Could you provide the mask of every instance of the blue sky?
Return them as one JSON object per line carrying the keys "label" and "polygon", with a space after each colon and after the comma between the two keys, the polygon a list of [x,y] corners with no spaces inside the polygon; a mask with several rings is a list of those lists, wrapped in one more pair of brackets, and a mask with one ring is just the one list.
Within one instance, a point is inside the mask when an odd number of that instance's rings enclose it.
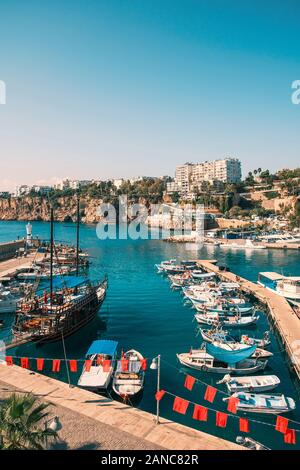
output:
{"label": "blue sky", "polygon": [[0,0],[0,79],[7,83],[7,105],[0,105],[0,147],[2,166],[0,190],[22,183],[49,182],[64,176],[81,179],[173,174],[175,166],[186,161],[197,161],[233,156],[241,159],[244,171],[259,167],[274,169],[299,166],[300,107],[291,103],[291,83],[300,78],[299,1],[211,0],[43,0]]}

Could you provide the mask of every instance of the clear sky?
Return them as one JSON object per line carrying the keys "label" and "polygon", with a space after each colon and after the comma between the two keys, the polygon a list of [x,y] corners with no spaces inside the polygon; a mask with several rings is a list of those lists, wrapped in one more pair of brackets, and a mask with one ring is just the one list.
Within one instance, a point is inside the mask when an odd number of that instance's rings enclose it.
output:
{"label": "clear sky", "polygon": [[176,164],[233,156],[241,159],[244,172],[257,167],[274,169],[299,166],[300,107],[291,103],[291,83],[300,77],[300,1],[293,0],[109,0],[0,0],[0,77],[7,85],[7,105],[0,105],[0,148],[1,162],[0,191],[22,183],[50,182],[56,178],[68,176],[81,179],[173,174]]}

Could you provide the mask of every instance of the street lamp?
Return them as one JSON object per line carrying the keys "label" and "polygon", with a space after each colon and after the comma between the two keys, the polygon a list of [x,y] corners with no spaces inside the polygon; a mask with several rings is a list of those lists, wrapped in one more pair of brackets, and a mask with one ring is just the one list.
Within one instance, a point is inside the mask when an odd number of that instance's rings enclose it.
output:
{"label": "street lamp", "polygon": [[[161,356],[159,355],[152,359],[152,362],[150,366],[150,369],[155,370],[157,370],[157,392],[161,391],[160,390],[160,378],[161,360]],[[159,414],[160,400],[157,400],[157,405],[156,420],[156,424],[159,424]]]}

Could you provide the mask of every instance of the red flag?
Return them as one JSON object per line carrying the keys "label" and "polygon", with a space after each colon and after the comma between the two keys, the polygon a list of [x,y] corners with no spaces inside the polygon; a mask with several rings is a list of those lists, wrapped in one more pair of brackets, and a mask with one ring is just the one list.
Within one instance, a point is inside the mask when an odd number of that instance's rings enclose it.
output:
{"label": "red flag", "polygon": [[60,362],[62,362],[58,359],[53,359],[52,364],[52,372],[59,372],[60,370]]}
{"label": "red flag", "polygon": [[277,416],[276,424],[275,428],[277,432],[278,431],[284,434],[285,434],[288,428],[288,426],[289,420],[286,418],[281,416]]}
{"label": "red flag", "polygon": [[103,370],[103,372],[109,372],[111,364],[111,361],[107,359],[105,361],[104,359],[102,364]]}
{"label": "red flag", "polygon": [[145,371],[147,368],[147,359],[143,358],[142,360],[141,358],[141,369]]}
{"label": "red flag", "polygon": [[37,369],[38,371],[42,371],[44,367],[44,359],[42,358],[38,358],[36,359],[37,365]]}
{"label": "red flag", "polygon": [[156,392],[155,397],[156,400],[159,401],[162,399],[166,392],[164,390],[160,390]]}
{"label": "red flag", "polygon": [[250,432],[249,425],[249,423],[248,419],[244,418],[239,418],[239,430],[242,432],[246,432],[246,433]]}
{"label": "red flag", "polygon": [[226,413],[220,412],[216,412],[216,426],[225,428],[226,427],[228,415]]}
{"label": "red flag", "polygon": [[128,371],[129,360],[125,358],[122,358],[121,361],[121,367],[123,372],[124,372]]}
{"label": "red flag", "polygon": [[179,397],[175,397],[173,405],[173,411],[175,411],[181,414],[185,414],[189,404],[189,401],[183,399]]}
{"label": "red flag", "polygon": [[237,413],[237,406],[239,402],[239,399],[233,396],[229,398],[228,403],[227,410],[232,413],[235,414]]}
{"label": "red flag", "polygon": [[85,360],[85,370],[88,372],[90,372],[91,367],[92,363],[92,360]]}
{"label": "red flag", "polygon": [[207,386],[206,391],[204,397],[204,399],[212,403],[213,403],[217,390],[217,389],[211,386]]}
{"label": "red flag", "polygon": [[296,433],[294,429],[287,429],[284,435],[284,442],[287,444],[296,444]]}
{"label": "red flag", "polygon": [[6,363],[8,366],[12,366],[13,364],[13,357],[11,356],[6,356]]}
{"label": "red flag", "polygon": [[98,355],[97,358],[97,365],[102,365],[103,359],[102,355]]}
{"label": "red flag", "polygon": [[185,387],[189,390],[192,390],[193,387],[196,379],[193,377],[189,375],[187,375],[185,380],[184,387]]}
{"label": "red flag", "polygon": [[70,371],[75,373],[76,371],[77,373],[77,360],[69,360],[69,363]]}
{"label": "red flag", "polygon": [[201,421],[207,421],[208,411],[209,410],[205,407],[198,405],[196,405],[194,406],[193,419]]}
{"label": "red flag", "polygon": [[21,367],[24,368],[28,369],[29,367],[29,359],[26,357],[22,357],[21,360]]}

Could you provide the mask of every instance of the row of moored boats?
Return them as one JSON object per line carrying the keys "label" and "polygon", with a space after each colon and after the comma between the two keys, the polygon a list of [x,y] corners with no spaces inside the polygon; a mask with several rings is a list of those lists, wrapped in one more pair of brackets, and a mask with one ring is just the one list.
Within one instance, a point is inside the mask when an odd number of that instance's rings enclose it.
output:
{"label": "row of moored boats", "polygon": [[195,311],[194,317],[198,325],[198,334],[202,336],[203,343],[198,349],[191,348],[188,352],[178,353],[177,358],[181,365],[187,368],[206,373],[224,374],[223,378],[216,383],[225,384],[230,395],[237,398],[237,410],[244,412],[278,414],[294,410],[296,405],[294,400],[281,394],[266,393],[272,391],[280,385],[280,379],[275,375],[262,375],[267,367],[269,358],[273,356],[272,352],[267,349],[271,347],[270,332],[265,332],[263,337],[259,338],[246,334],[233,335],[232,329],[241,330],[255,325],[259,319],[254,306],[241,293],[240,284],[231,282],[220,282],[215,272],[207,273],[201,270],[194,261],[184,261],[168,260],[156,265],[158,272],[168,277],[172,288],[181,289],[184,298]]}

